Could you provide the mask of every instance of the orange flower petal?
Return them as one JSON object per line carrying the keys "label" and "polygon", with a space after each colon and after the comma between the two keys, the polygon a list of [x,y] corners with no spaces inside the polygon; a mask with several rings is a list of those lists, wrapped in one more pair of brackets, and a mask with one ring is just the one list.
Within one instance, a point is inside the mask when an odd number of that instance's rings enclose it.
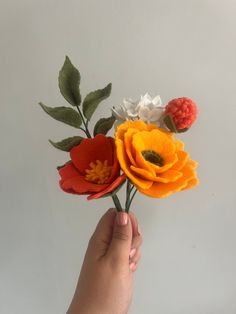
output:
{"label": "orange flower petal", "polygon": [[127,131],[127,130],[131,128],[139,130],[147,130],[147,124],[146,124],[141,120],[137,120],[133,121],[129,120],[125,122],[117,127],[117,130],[115,134],[115,137],[123,140],[124,139],[124,135]]}
{"label": "orange flower petal", "polygon": [[185,167],[182,170],[183,175],[180,179],[175,182],[169,183],[153,183],[153,185],[148,189],[139,189],[140,192],[147,195],[151,197],[155,197],[160,198],[166,197],[172,194],[172,193],[180,191],[187,187],[188,183],[192,180],[196,178],[196,174],[194,170],[191,165],[187,163]]}
{"label": "orange flower petal", "polygon": [[60,180],[60,182],[59,183],[61,188],[66,192],[76,194],[86,194],[95,193],[99,192],[104,189],[109,185],[107,184],[95,184],[91,182],[85,180],[83,176],[80,176],[65,180]]}
{"label": "orange flower petal", "polygon": [[165,160],[165,162],[164,166],[161,167],[157,165],[153,164],[149,162],[146,162],[150,165],[157,175],[158,175],[165,172],[166,171],[170,169],[172,169],[173,166],[178,160],[177,154],[173,154],[175,155],[168,156]]}
{"label": "orange flower petal", "polygon": [[181,150],[176,152],[178,159],[178,160],[173,166],[171,169],[176,170],[181,170],[185,165],[189,159],[189,154],[187,152],[183,151],[182,152]]}
{"label": "orange flower petal", "polygon": [[169,156],[174,154],[176,150],[176,147],[173,141],[165,133],[161,132],[157,129],[148,132],[146,131],[142,131],[135,134],[134,133],[133,140],[133,146],[136,151],[151,150],[152,150],[161,155],[161,156],[165,161],[165,157]]}
{"label": "orange flower petal", "polygon": [[69,179],[75,177],[76,177],[80,174],[76,167],[75,167],[71,161],[67,163],[62,167],[58,170],[58,171],[62,179],[65,180],[69,178]]}
{"label": "orange flower petal", "polygon": [[136,173],[136,174],[144,179],[148,180],[153,181],[156,179],[155,176],[153,176],[150,172],[145,169],[134,167],[136,166],[131,165],[130,168],[132,171]]}
{"label": "orange flower petal", "polygon": [[[147,124],[139,120],[137,121],[128,121],[119,126],[115,135],[116,137],[117,154],[120,165],[123,170],[129,178],[139,190],[141,192],[152,197],[165,197],[173,193],[196,185],[198,182],[195,171],[197,163],[189,159],[188,153],[184,152],[184,143],[179,140],[175,140],[172,132],[166,131],[154,125]],[[159,166],[154,164],[146,160],[142,154],[143,150],[152,150],[160,155],[164,160],[164,166]]]}
{"label": "orange flower petal", "polygon": [[117,154],[118,158],[121,167],[127,176],[132,182],[134,184],[138,187],[146,189],[150,187],[152,184],[152,182],[136,177],[130,169],[130,165],[129,160],[126,154],[124,145],[122,141],[123,140],[118,139],[116,140]]}
{"label": "orange flower petal", "polygon": [[145,159],[141,153],[140,151],[136,151],[136,155],[135,158],[137,166],[137,167],[142,168],[150,172],[151,175],[155,176],[155,172],[153,168],[153,164],[145,160]]}
{"label": "orange flower petal", "polygon": [[149,180],[151,180],[155,182],[161,182],[163,183],[174,182],[184,175],[181,172],[173,170],[168,170],[165,172],[156,176],[151,175],[149,172],[144,169],[136,168],[138,167],[131,166],[131,170],[135,172],[135,173],[139,175],[143,178]]}
{"label": "orange flower petal", "polygon": [[[170,139],[170,136],[163,132],[157,129],[155,129],[149,132],[144,131],[134,134],[133,139],[133,146],[136,153],[136,161],[139,168],[143,168],[150,171],[154,176],[154,172],[159,173],[164,172],[172,167],[174,163],[178,161],[176,154],[175,155],[176,147],[174,141]],[[153,164],[148,161],[146,161],[141,152],[145,150],[152,150],[159,154],[164,160],[164,166],[161,167],[157,165]]]}
{"label": "orange flower petal", "polygon": [[133,156],[133,152],[132,143],[133,135],[139,131],[136,129],[131,128],[127,130],[128,131],[124,133],[124,142],[126,150],[126,152],[129,158],[131,165],[132,163],[135,167],[136,166],[136,162]]}
{"label": "orange flower petal", "polygon": [[59,170],[59,173],[61,177],[61,179],[59,183],[61,188],[66,192],[76,194],[88,194],[96,192],[99,192],[104,189],[109,185],[107,184],[102,184],[98,185],[88,181],[79,173],[72,163],[69,163]]}
{"label": "orange flower petal", "polygon": [[116,188],[123,182],[126,180],[126,176],[127,175],[123,174],[121,175],[114,180],[109,186],[100,192],[96,193],[97,194],[92,194],[87,197],[88,200],[96,199],[101,197],[102,196],[111,192]]}
{"label": "orange flower petal", "polygon": [[199,182],[199,179],[197,178],[195,178],[193,179],[189,181],[188,181],[187,185],[183,190],[189,189],[194,187],[198,186]]}
{"label": "orange flower petal", "polygon": [[158,125],[152,124],[147,124],[146,130],[150,131],[154,129],[157,129],[161,132],[166,135],[171,139],[175,138],[174,137],[174,133],[159,127],[156,126]]}
{"label": "orange flower petal", "polygon": [[75,166],[80,172],[81,174],[85,175],[85,170],[89,168],[89,164],[93,161],[99,160],[103,162],[108,159],[108,165],[113,165],[113,149],[112,142],[114,139],[105,136],[100,133],[93,138],[84,139],[78,146],[72,148],[70,152],[70,156],[72,161]]}
{"label": "orange flower petal", "polygon": [[193,169],[196,169],[198,165],[198,162],[197,162],[193,160],[189,160],[188,163]]}
{"label": "orange flower petal", "polygon": [[156,181],[165,183],[174,182],[181,178],[183,175],[183,173],[182,172],[170,169],[162,173],[157,176],[157,180]]}
{"label": "orange flower petal", "polygon": [[180,140],[175,140],[175,142],[177,150],[184,150],[184,143]]}

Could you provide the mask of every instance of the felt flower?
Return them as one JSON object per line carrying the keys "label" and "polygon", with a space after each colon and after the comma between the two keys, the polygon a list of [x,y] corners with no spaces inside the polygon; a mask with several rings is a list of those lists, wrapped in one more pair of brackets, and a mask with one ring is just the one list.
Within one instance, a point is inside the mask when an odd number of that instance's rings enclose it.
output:
{"label": "felt flower", "polygon": [[117,149],[117,155],[121,168],[130,180],[137,188],[141,192],[149,196],[159,198],[168,196],[175,192],[190,188],[197,185],[198,181],[195,170],[197,166],[196,162],[190,159],[189,154],[185,151],[183,142],[174,139],[173,134],[162,129],[152,124],[147,124],[140,120],[135,121],[128,121],[120,125],[117,129],[115,136],[115,141]]}
{"label": "felt flower", "polygon": [[81,143],[70,150],[70,154],[71,160],[58,170],[61,177],[60,186],[65,192],[82,195],[83,194],[89,194],[88,200],[98,198],[113,191],[116,188],[125,180],[125,174],[120,175],[120,167],[117,158],[115,147],[114,139],[98,133],[94,138],[83,139]]}
{"label": "felt flower", "polygon": [[137,108],[139,119],[143,120],[143,121],[148,123],[153,122],[158,122],[162,116],[163,115],[164,107],[162,107],[162,103],[161,99],[159,95],[153,98],[147,93],[143,96],[141,96],[141,98],[137,106]]}
{"label": "felt flower", "polygon": [[124,99],[122,104],[115,108],[114,106],[112,109],[112,113],[113,115],[116,119],[116,125],[118,125],[122,123],[127,120],[132,120],[138,117],[137,106],[138,103],[135,101],[131,99]]}
{"label": "felt flower", "polygon": [[147,93],[143,96],[141,96],[139,100],[135,101],[131,99],[124,99],[122,104],[118,107],[112,109],[113,116],[117,119],[116,126],[117,126],[127,120],[135,120],[140,119],[148,123],[152,122],[155,123],[159,123],[164,111],[164,107],[162,106],[162,102],[160,96],[158,95],[153,98]]}
{"label": "felt flower", "polygon": [[198,111],[197,108],[196,104],[190,99],[186,97],[181,97],[183,98],[179,98],[171,100],[167,105],[165,109],[165,114],[169,114],[172,118],[177,130],[188,129],[193,124],[196,119]]}

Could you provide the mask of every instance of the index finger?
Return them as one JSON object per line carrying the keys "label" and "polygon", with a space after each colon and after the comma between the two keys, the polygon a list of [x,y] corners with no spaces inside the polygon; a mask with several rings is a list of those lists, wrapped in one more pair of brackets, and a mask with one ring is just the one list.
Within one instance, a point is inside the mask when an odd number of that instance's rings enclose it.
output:
{"label": "index finger", "polygon": [[133,212],[129,212],[130,219],[132,224],[132,227],[133,237],[141,235],[140,234],[138,224],[137,218],[136,217]]}

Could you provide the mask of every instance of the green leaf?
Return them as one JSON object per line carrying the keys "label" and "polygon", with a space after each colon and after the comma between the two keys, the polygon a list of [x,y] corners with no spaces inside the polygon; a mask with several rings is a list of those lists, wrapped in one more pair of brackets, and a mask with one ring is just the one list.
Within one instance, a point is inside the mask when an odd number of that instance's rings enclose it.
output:
{"label": "green leaf", "polygon": [[64,107],[53,107],[55,108],[49,107],[47,106],[42,103],[39,103],[39,104],[43,110],[53,118],[59,121],[74,127],[77,128],[79,128],[82,122],[80,115],[73,109],[72,108]]}
{"label": "green leaf", "polygon": [[66,58],[62,68],[59,73],[58,81],[59,83],[59,87],[60,91],[63,96],[71,105],[75,106],[79,106],[81,102],[81,98],[79,86],[80,84],[80,75],[79,71],[75,68],[68,57],[67,55]]}
{"label": "green leaf", "polygon": [[178,129],[178,133],[183,133],[189,130],[189,128],[186,128],[182,129]]}
{"label": "green leaf", "polygon": [[79,145],[80,143],[83,139],[83,137],[77,136],[73,136],[75,137],[70,137],[58,142],[54,142],[51,140],[48,141],[56,148],[60,150],[68,152],[75,146]]}
{"label": "green leaf", "polygon": [[68,161],[64,164],[56,167],[58,171],[62,168],[69,163],[71,163],[71,160]]}
{"label": "green leaf", "polygon": [[106,135],[107,133],[112,127],[115,121],[116,120],[114,116],[113,116],[106,118],[102,118],[99,120],[97,122],[94,128],[94,136],[96,136],[98,134],[102,134]]}
{"label": "green leaf", "polygon": [[166,115],[163,120],[168,129],[172,132],[178,133],[178,130],[177,130],[174,122],[172,117],[170,116],[172,115]]}
{"label": "green leaf", "polygon": [[83,102],[83,113],[85,117],[89,120],[90,120],[92,116],[100,102],[109,97],[111,92],[112,84],[110,83],[103,89],[99,89],[88,94],[85,98]]}

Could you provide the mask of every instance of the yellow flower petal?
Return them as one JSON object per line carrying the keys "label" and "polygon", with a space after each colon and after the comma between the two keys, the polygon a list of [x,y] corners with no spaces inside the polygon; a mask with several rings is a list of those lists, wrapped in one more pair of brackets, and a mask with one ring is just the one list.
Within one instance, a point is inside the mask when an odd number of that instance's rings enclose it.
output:
{"label": "yellow flower petal", "polygon": [[135,159],[136,161],[137,167],[145,169],[151,173],[154,177],[155,173],[155,172],[153,168],[151,163],[145,160],[145,159],[140,151],[136,151]]}
{"label": "yellow flower petal", "polygon": [[131,163],[132,164],[135,166],[136,166],[136,162],[133,156],[133,152],[132,143],[133,135],[139,131],[136,129],[131,128],[127,130],[128,131],[124,133],[124,140],[126,152],[128,156]]}
{"label": "yellow flower petal", "polygon": [[180,179],[175,182],[169,183],[153,183],[153,185],[148,189],[139,189],[140,192],[147,195],[151,197],[163,198],[168,196],[175,192],[181,191],[182,190],[188,186],[188,182],[190,182],[195,179],[196,179],[196,175],[194,170],[190,164],[187,164],[182,170],[183,175]]}
{"label": "yellow flower petal", "polygon": [[174,142],[165,134],[157,129],[152,130],[148,132],[149,131],[142,131],[135,134],[134,133],[133,140],[133,146],[136,151],[148,150],[152,150],[159,154],[164,160],[166,157],[174,154],[176,150],[176,146]]}
{"label": "yellow flower petal", "polygon": [[193,160],[189,160],[188,163],[193,169],[196,169],[198,165],[198,162],[197,162]]}
{"label": "yellow flower petal", "polygon": [[175,142],[177,150],[184,150],[184,143],[180,140],[175,140]]}
{"label": "yellow flower petal", "polygon": [[181,178],[183,175],[183,173],[182,172],[170,169],[160,174],[155,178],[157,178],[156,182],[157,181],[165,183],[174,182]]}
{"label": "yellow flower petal", "polygon": [[164,166],[160,167],[161,166],[155,165],[150,163],[152,167],[155,171],[155,172],[158,176],[160,173],[164,173],[166,171],[170,169],[172,169],[173,166],[178,160],[177,154],[174,154],[174,155],[166,157]]}
{"label": "yellow flower petal", "polygon": [[150,174],[147,170],[138,168],[133,166],[131,166],[131,170],[135,172],[135,173],[139,175],[143,178],[149,180],[151,180],[155,182],[160,182],[164,183],[173,182],[179,179],[183,174],[180,172],[173,170],[168,170],[165,172],[157,176],[154,176]]}
{"label": "yellow flower petal", "polygon": [[188,181],[187,185],[183,190],[189,189],[194,187],[198,186],[199,182],[199,179],[197,178],[195,178],[193,179],[189,181]]}
{"label": "yellow flower petal", "polygon": [[147,128],[147,124],[146,124],[141,120],[137,120],[133,121],[129,120],[125,122],[117,127],[117,132],[116,130],[115,137],[117,138],[124,139],[124,133],[126,133],[128,129],[133,128],[133,129],[142,130],[146,130]]}
{"label": "yellow flower petal", "polygon": [[[195,170],[197,166],[197,162],[189,159],[189,154],[184,151],[184,143],[179,140],[175,140],[172,133],[159,128],[155,125],[147,124],[140,120],[134,121],[127,121],[118,127],[115,135],[116,139],[117,155],[121,168],[127,176],[140,192],[152,197],[167,197],[173,193],[198,185],[198,180]],[[145,151],[159,155],[161,161],[159,165],[155,164],[156,161],[148,158],[142,153]],[[162,166],[162,160],[164,164]]]}
{"label": "yellow flower petal", "polygon": [[[173,140],[171,140],[170,136],[163,132],[158,129],[155,129],[149,132],[145,131],[138,132],[133,135],[133,143],[132,141],[134,151],[136,151],[136,162],[139,167],[151,171],[154,176],[153,169],[157,173],[161,173],[171,168],[174,163],[178,160],[175,154],[176,148],[175,144]],[[142,151],[146,150],[150,150],[154,151],[160,155],[164,160],[164,166],[159,166],[149,162],[145,160],[145,159],[142,155]]]}
{"label": "yellow flower petal", "polygon": [[152,181],[147,181],[133,175],[132,171],[130,171],[130,164],[127,156],[125,152],[125,148],[123,143],[121,140],[117,139],[116,142],[117,152],[117,156],[119,160],[121,168],[127,176],[138,188],[142,188],[147,189],[152,185]]}
{"label": "yellow flower petal", "polygon": [[183,151],[178,151],[176,152],[178,159],[178,161],[173,165],[172,169],[175,170],[181,170],[187,162],[189,159],[189,154],[187,152]]}

